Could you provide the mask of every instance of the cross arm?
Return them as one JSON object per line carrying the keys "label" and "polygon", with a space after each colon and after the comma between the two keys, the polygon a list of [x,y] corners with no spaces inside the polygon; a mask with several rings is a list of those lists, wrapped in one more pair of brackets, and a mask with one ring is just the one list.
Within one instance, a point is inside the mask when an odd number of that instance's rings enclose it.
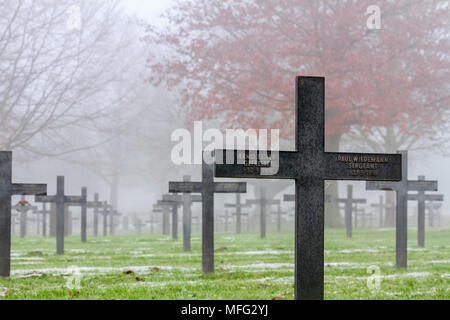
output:
{"label": "cross arm", "polygon": [[56,201],[56,196],[49,196],[43,195],[45,196],[35,196],[35,202],[40,203],[55,203]]}
{"label": "cross arm", "polygon": [[412,180],[408,181],[408,191],[438,191],[438,182],[436,181],[420,181],[422,180],[414,181],[410,181]]}
{"label": "cross arm", "polygon": [[393,191],[397,190],[398,184],[397,182],[381,181],[369,181],[367,182],[366,183],[366,190],[377,191]]}
{"label": "cross arm", "polygon": [[214,183],[214,192],[217,193],[246,193],[246,183],[244,182],[222,182],[218,183]]}
{"label": "cross arm", "polygon": [[169,182],[169,192],[174,193],[201,193],[202,191],[202,184],[198,182]]}
{"label": "cross arm", "polygon": [[47,185],[45,184],[12,184],[12,194],[15,195],[32,195],[43,196],[47,195]]}

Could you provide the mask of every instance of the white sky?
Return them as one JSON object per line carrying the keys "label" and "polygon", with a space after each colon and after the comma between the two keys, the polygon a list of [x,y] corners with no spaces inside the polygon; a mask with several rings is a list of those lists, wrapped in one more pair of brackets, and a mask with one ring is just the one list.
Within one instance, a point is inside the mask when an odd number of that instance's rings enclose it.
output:
{"label": "white sky", "polygon": [[126,11],[130,14],[135,14],[139,17],[153,20],[157,18],[173,1],[171,0],[121,0],[122,4]]}

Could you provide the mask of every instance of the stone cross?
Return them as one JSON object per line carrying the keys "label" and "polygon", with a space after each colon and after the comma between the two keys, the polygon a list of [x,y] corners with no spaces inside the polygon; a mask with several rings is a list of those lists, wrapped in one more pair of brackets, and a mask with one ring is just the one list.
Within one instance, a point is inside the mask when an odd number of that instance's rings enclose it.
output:
{"label": "stone cross", "polygon": [[153,214],[157,213],[161,213],[161,220],[162,235],[168,235],[166,234],[167,226],[165,225],[169,224],[167,222],[168,219],[164,216],[168,216],[168,208],[167,206],[163,206],[153,205],[153,211],[152,209]]}
{"label": "stone cross", "polygon": [[182,194],[180,201],[183,205],[183,237],[184,251],[191,251],[191,244],[192,222],[192,211],[191,207],[193,202],[201,202],[201,196],[193,197],[191,192],[173,191],[170,191],[171,185],[173,190],[182,190],[187,191],[184,188],[186,184],[190,185],[191,181],[191,176],[187,175],[183,177],[183,182],[177,183],[179,182],[169,182],[169,188],[169,192],[174,192],[176,193],[181,192]]}
{"label": "stone cross", "polygon": [[323,300],[324,278],[324,180],[366,180],[397,181],[401,180],[401,154],[378,154],[334,153],[325,152],[325,79],[321,77],[298,77],[296,83],[296,116],[295,151],[267,152],[259,152],[255,159],[255,153],[242,150],[216,150],[216,177],[229,178],[294,179],[296,192],[295,251],[295,299],[314,300]]}
{"label": "stone cross", "polygon": [[56,195],[52,196],[35,196],[35,202],[40,203],[56,203],[56,218],[57,222],[56,235],[56,249],[57,255],[64,255],[64,213],[66,204],[75,204],[85,202],[84,198],[80,196],[69,196],[65,195],[64,176],[57,176],[57,190]]}
{"label": "stone cross", "polygon": [[[418,203],[418,246],[423,248],[425,245],[425,201],[443,201],[444,199],[442,194],[425,194],[425,190],[418,190],[416,194],[408,194],[408,201],[417,201]],[[425,176],[419,176],[417,181],[427,182],[425,179]],[[427,181],[430,183],[437,183],[437,181]]]}
{"label": "stone cross", "polygon": [[[181,195],[177,194],[164,195],[163,198],[162,203],[166,202],[172,204],[172,238],[177,240],[178,236],[178,206],[183,206],[183,249],[187,252],[191,251],[192,215],[191,207],[193,202],[201,202],[202,200],[201,196],[193,196],[189,193],[185,193]],[[184,177],[185,182],[189,181],[191,177]]]}
{"label": "stone cross", "polygon": [[407,211],[408,191],[437,191],[438,186],[436,181],[416,181],[408,180],[408,151],[401,151],[402,155],[402,180],[398,182],[375,182],[371,181],[366,183],[366,190],[387,191],[396,191],[396,264],[397,268],[407,268],[407,221],[408,215]]}
{"label": "stone cross", "polygon": [[68,206],[79,206],[81,209],[81,224],[80,228],[81,234],[81,241],[84,243],[88,242],[87,241],[87,207],[88,209],[87,200],[87,187],[82,187],[81,192],[81,201],[78,201],[74,203],[68,203]]}
{"label": "stone cross", "polygon": [[214,273],[214,197],[215,193],[246,193],[246,183],[220,182],[214,182],[214,167],[212,163],[208,164],[204,159],[213,154],[211,154],[204,152],[202,159],[202,180],[199,182],[187,182],[169,183],[169,192],[192,193],[201,193],[202,203],[202,269],[205,274]]}
{"label": "stone cross", "polygon": [[[347,197],[345,198],[336,199],[337,202],[345,204],[345,220],[346,232],[347,238],[352,238],[352,227],[353,221],[352,223],[353,205],[356,204],[363,204],[367,203],[367,199],[359,199],[353,198],[353,185],[347,185]],[[356,210],[355,213],[355,221],[357,221],[356,214]]]}
{"label": "stone cross", "polygon": [[241,223],[242,216],[248,216],[248,214],[242,213],[242,208],[249,207],[251,205],[246,203],[242,204],[241,201],[241,195],[240,193],[236,193],[236,203],[234,204],[225,204],[226,209],[227,208],[235,208],[236,225],[236,232],[237,234],[241,234],[242,229],[241,231],[242,221]]}
{"label": "stone cross", "polygon": [[92,209],[94,210],[93,225],[93,232],[95,237],[99,236],[98,235],[99,215],[99,209],[102,208],[103,204],[100,200],[99,202],[99,195],[100,194],[96,193],[94,195],[94,201],[88,201],[86,205],[88,207],[86,208]]}
{"label": "stone cross", "polygon": [[277,206],[277,210],[276,212],[272,212],[272,215],[276,215],[277,221],[277,232],[281,232],[282,230],[282,216],[288,213],[286,212],[281,211],[281,205],[279,202]]}
{"label": "stone cross", "polygon": [[379,203],[377,204],[371,204],[371,208],[372,207],[379,210],[379,228],[383,228],[384,224],[384,220],[383,218],[385,210],[389,210],[393,208],[393,205],[390,203],[384,203],[382,194],[381,196],[380,194]]}
{"label": "stone cross", "polygon": [[266,235],[266,218],[267,206],[280,204],[280,200],[271,200],[266,198],[266,190],[263,186],[260,189],[260,197],[259,199],[251,200],[247,200],[246,203],[250,205],[259,205],[260,213],[260,237],[265,239]]}
{"label": "stone cross", "polygon": [[[27,222],[32,220],[28,218],[28,211],[35,211],[38,207],[30,205],[25,199],[25,196],[22,196],[20,202],[12,207],[14,209],[20,214],[20,237],[24,239],[27,234]],[[20,204],[23,203],[25,204]]]}
{"label": "stone cross", "polygon": [[11,231],[11,197],[14,195],[46,195],[47,191],[47,186],[44,184],[16,184],[12,183],[12,152],[8,151],[0,151],[0,277],[10,277]]}

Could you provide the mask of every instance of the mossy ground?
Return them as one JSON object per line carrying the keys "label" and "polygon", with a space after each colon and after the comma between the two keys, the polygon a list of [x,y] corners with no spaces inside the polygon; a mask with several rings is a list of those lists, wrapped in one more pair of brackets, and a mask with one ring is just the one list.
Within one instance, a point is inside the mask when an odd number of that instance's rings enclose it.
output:
{"label": "mossy ground", "polygon": [[[267,239],[259,239],[258,234],[217,234],[215,240],[216,254],[215,258],[216,272],[212,275],[204,276],[201,271],[201,239],[199,235],[193,236],[191,253],[183,253],[181,240],[173,241],[163,236],[124,236],[89,238],[87,244],[82,244],[78,237],[67,237],[65,243],[66,252],[64,256],[55,255],[55,238],[30,237],[25,239],[13,238],[12,251],[12,278],[0,280],[0,299],[164,299],[194,299],[269,300],[275,297],[293,300],[294,242],[294,232],[278,233],[269,233]],[[408,270],[397,270],[395,266],[395,229],[380,230],[356,229],[352,239],[345,239],[345,230],[326,230],[325,241],[325,299],[450,299],[450,230],[439,229],[427,230],[426,249],[417,248],[416,230],[409,230]],[[80,288],[70,289],[70,279],[77,279],[70,267],[80,267]],[[373,274],[380,275],[378,287]]]}

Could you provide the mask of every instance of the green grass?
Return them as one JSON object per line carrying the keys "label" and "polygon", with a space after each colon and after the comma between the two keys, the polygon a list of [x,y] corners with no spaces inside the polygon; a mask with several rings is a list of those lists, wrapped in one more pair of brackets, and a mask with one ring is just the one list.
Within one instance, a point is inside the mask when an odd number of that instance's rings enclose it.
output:
{"label": "green grass", "polygon": [[[79,237],[70,237],[65,240],[66,255],[60,256],[55,255],[55,238],[30,237],[24,240],[17,238],[13,239],[12,275],[11,279],[0,279],[0,299],[218,299],[245,299],[268,300],[274,297],[293,299],[294,239],[293,231],[279,234],[270,232],[266,240],[259,239],[257,234],[216,234],[216,248],[227,247],[215,253],[216,271],[213,275],[204,276],[201,271],[201,241],[199,235],[194,235],[192,243],[192,253],[183,253],[181,240],[175,241],[159,236],[125,236],[90,238],[87,244],[80,243]],[[395,230],[354,230],[353,239],[345,239],[345,230],[327,230],[325,238],[325,299],[450,299],[450,230],[427,230],[426,249],[418,249],[415,230],[409,230],[408,270],[395,269]],[[68,268],[74,266],[81,267],[80,289],[69,289],[67,284],[71,274]],[[371,289],[372,280],[369,266],[378,271],[381,277],[378,289]]]}

